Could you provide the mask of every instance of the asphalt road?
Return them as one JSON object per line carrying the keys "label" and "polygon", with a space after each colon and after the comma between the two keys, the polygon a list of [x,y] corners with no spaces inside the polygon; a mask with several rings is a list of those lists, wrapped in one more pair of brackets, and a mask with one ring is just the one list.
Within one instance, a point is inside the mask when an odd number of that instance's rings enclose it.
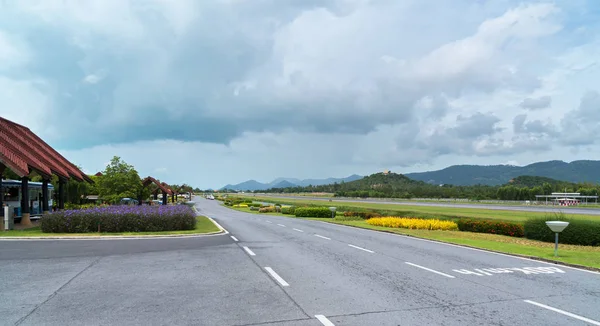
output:
{"label": "asphalt road", "polygon": [[344,198],[331,198],[300,196],[279,196],[271,194],[258,194],[259,197],[271,197],[281,199],[299,199],[320,201],[329,202],[330,198],[334,202],[367,203],[374,203],[416,206],[448,207],[459,208],[485,209],[494,210],[522,211],[529,212],[535,212],[558,213],[563,212],[569,214],[594,215],[600,215],[600,209],[596,208],[581,208],[561,206],[537,206],[515,205],[476,204],[456,203],[419,202],[407,201],[396,201],[388,199],[364,198],[366,199]]}
{"label": "asphalt road", "polygon": [[229,234],[199,238],[128,240],[0,241],[0,325],[333,325],[573,325],[600,324],[600,274],[566,267],[389,234],[299,219],[243,213],[220,206],[218,202],[198,198],[198,206],[202,214],[212,217],[228,230]]}

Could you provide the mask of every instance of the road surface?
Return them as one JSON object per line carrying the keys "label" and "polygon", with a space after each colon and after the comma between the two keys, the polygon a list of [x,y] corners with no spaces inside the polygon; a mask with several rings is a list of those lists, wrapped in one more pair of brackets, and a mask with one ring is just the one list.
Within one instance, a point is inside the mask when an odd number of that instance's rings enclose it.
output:
{"label": "road surface", "polygon": [[294,199],[329,202],[330,198],[334,202],[367,203],[393,204],[397,205],[416,206],[444,207],[499,210],[534,212],[558,213],[563,212],[567,214],[596,215],[600,215],[600,209],[596,208],[578,208],[570,206],[542,206],[510,205],[483,204],[449,203],[425,202],[399,201],[388,199],[364,198],[366,199],[346,198],[340,198],[338,197],[332,198],[301,196],[279,196],[271,194],[257,194],[257,197],[281,199]]}
{"label": "road surface", "polygon": [[220,206],[218,202],[197,198],[200,212],[217,220],[229,234],[199,238],[127,240],[47,241],[0,241],[0,267],[3,283],[0,293],[0,325],[251,325],[507,325],[600,325],[600,274],[566,267],[412,238],[300,219],[243,213]]}

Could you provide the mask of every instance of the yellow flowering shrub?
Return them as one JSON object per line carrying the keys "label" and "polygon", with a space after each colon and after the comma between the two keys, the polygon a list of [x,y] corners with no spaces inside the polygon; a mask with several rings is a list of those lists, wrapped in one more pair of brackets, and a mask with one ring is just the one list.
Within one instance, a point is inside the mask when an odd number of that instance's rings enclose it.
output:
{"label": "yellow flowering shrub", "polygon": [[392,217],[381,217],[377,218],[372,218],[366,221],[370,225],[394,228],[422,229],[431,230],[458,230],[458,226],[455,222],[451,221],[445,221],[433,219],[420,219],[414,218]]}
{"label": "yellow flowering shrub", "polygon": [[233,205],[233,207],[243,208],[247,208],[249,206],[246,204],[235,204],[237,205]]}

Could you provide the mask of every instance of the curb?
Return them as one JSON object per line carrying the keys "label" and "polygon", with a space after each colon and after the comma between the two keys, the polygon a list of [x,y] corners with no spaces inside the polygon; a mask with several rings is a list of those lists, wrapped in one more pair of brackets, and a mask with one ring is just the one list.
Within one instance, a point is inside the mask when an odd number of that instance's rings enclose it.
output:
{"label": "curb", "polygon": [[331,222],[321,221],[315,221],[318,222],[343,226],[359,229],[372,231],[392,234],[398,236],[408,237],[418,239],[434,242],[473,249],[477,250],[490,252],[508,256],[511,256],[533,260],[545,262],[551,264],[566,266],[583,270],[585,270],[597,273],[600,272],[600,268],[598,268],[559,261],[557,261],[539,257],[510,253],[467,245],[432,239],[420,237],[412,235],[397,233],[391,231],[383,230],[377,230],[359,227],[359,226],[340,224]]}

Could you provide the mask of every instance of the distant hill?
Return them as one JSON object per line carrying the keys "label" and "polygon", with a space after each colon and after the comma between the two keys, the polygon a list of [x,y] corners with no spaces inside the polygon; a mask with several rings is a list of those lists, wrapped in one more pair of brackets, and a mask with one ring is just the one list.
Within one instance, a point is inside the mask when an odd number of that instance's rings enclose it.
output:
{"label": "distant hill", "polygon": [[576,183],[581,182],[600,183],[600,161],[585,160],[575,161],[569,163],[555,160],[556,161],[539,162],[524,166],[502,165],[492,165],[488,166],[474,165],[454,165],[441,170],[406,174],[409,178],[426,182],[432,184],[473,185],[479,184],[484,185],[501,185],[509,183],[511,179],[521,176],[532,176],[543,177]]}
{"label": "distant hill", "polygon": [[572,187],[573,183],[565,181],[558,180],[546,177],[532,176],[519,176],[510,180],[507,185],[512,185],[520,187],[530,187],[542,186],[547,183],[553,186],[558,185],[563,185],[561,184],[567,185]]}
{"label": "distant hill", "polygon": [[268,183],[262,183],[255,180],[249,180],[235,185],[229,184],[220,189],[225,189],[241,191],[258,191],[276,188],[305,187],[311,185],[316,186],[346,182],[351,182],[363,178],[363,176],[354,174],[345,178],[308,179],[301,180],[294,178],[278,178]]}
{"label": "distant hill", "polygon": [[382,190],[393,191],[406,188],[407,185],[413,185],[423,183],[419,181],[412,180],[404,175],[395,173],[384,173],[380,172],[365,177],[361,179],[345,183],[340,186],[340,190],[352,191],[355,190],[365,190],[369,189],[374,190]]}

